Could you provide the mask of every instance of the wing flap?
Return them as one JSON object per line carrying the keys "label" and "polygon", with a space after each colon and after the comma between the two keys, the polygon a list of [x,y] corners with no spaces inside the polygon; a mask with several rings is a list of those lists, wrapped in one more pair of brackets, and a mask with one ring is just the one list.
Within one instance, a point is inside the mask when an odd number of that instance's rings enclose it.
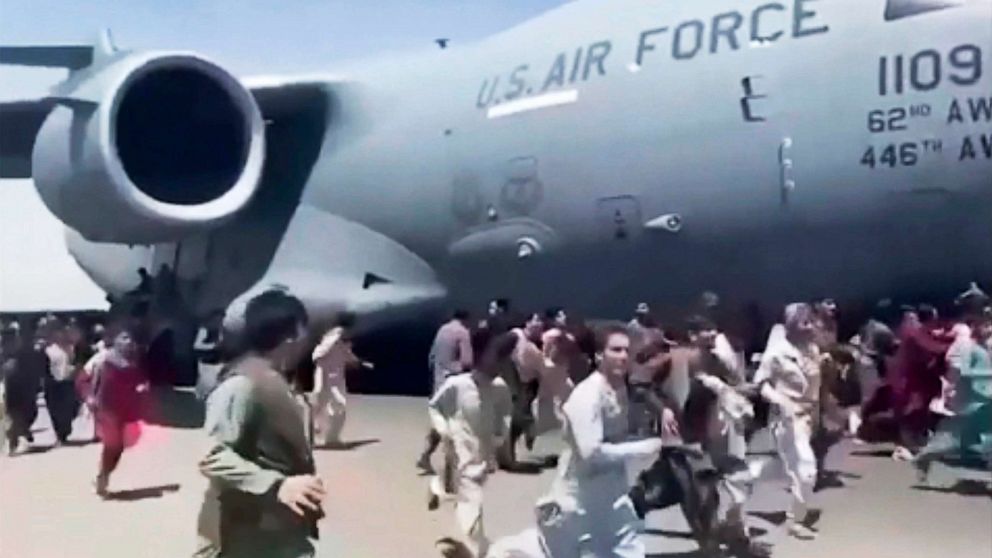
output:
{"label": "wing flap", "polygon": [[90,66],[94,59],[94,47],[86,45],[49,46],[0,46],[0,64],[16,65],[38,67],[60,67],[72,70],[79,70]]}

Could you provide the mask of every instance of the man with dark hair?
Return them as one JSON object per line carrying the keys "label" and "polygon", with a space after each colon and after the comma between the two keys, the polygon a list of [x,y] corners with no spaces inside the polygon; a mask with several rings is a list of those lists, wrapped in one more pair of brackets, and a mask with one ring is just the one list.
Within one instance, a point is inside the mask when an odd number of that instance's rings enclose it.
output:
{"label": "man with dark hair", "polygon": [[565,419],[564,437],[567,445],[560,459],[562,463],[550,492],[558,504],[553,512],[560,515],[559,528],[546,535],[546,547],[552,556],[579,556],[583,551],[593,556],[644,557],[645,549],[638,532],[639,521],[628,494],[627,466],[645,465],[653,459],[661,449],[661,439],[653,438],[637,441],[627,441],[627,398],[626,379],[629,368],[629,339],[624,326],[605,327],[597,334],[596,351],[597,369],[575,388],[563,407]]}
{"label": "man with dark hair", "polygon": [[859,331],[852,343],[856,351],[856,359],[855,368],[861,394],[861,408],[855,423],[858,440],[892,438],[884,431],[894,429],[894,423],[888,416],[893,406],[895,374],[889,372],[888,365],[898,348],[898,341],[892,329],[894,310],[890,299],[882,299],[874,306],[871,317]]}
{"label": "man with dark hair", "polygon": [[148,389],[148,382],[139,351],[139,340],[140,330],[132,324],[123,323],[114,325],[108,338],[111,342],[108,351],[95,373],[91,399],[93,404],[96,429],[103,444],[95,486],[96,492],[101,498],[107,498],[110,476],[118,466],[126,445],[126,431],[134,432],[141,415],[142,402]]}
{"label": "man with dark hair", "polygon": [[508,299],[504,298],[495,298],[489,303],[488,312],[489,316],[495,316],[501,314],[507,314],[510,310],[510,303]]}
{"label": "man with dark hair", "polygon": [[518,461],[516,451],[517,442],[521,436],[525,436],[525,444],[530,451],[535,441],[535,419],[532,406],[538,392],[540,379],[544,363],[544,355],[542,351],[542,339],[545,332],[545,322],[540,314],[532,313],[523,324],[509,331],[517,340],[512,353],[512,358],[506,364],[503,375],[512,395],[513,411],[510,434],[501,453],[502,466],[505,470],[519,472],[534,472],[534,469]]}
{"label": "man with dark hair", "polygon": [[662,428],[674,434],[674,417],[672,409],[661,391],[661,384],[667,377],[671,362],[670,347],[668,341],[656,340],[644,346],[635,353],[629,380],[630,396],[630,427],[633,434],[640,436],[646,436],[660,433]]}
{"label": "man with dark hair", "polygon": [[677,427],[669,425],[663,437],[667,445],[659,460],[641,476],[631,494],[640,515],[679,503],[697,541],[705,553],[714,553],[721,539],[718,529],[719,485],[729,497],[722,538],[738,556],[764,555],[766,549],[750,540],[744,524],[743,506],[750,491],[752,479],[746,464],[745,420],[753,414],[753,409],[742,393],[746,388],[742,370],[735,368],[718,354],[716,343],[720,331],[709,319],[696,315],[685,320],[689,343],[677,352],[672,373],[683,377],[670,379],[682,384],[682,390],[672,389],[664,398],[667,423],[677,419]]}
{"label": "man with dark hair", "polygon": [[[452,319],[440,327],[434,339],[429,355],[429,366],[432,372],[432,394],[436,392],[448,377],[471,370],[474,362],[470,331],[468,325],[470,316],[468,311],[461,309],[457,309],[453,312]],[[440,435],[432,428],[427,436],[425,448],[417,462],[417,467],[426,471],[433,471],[430,459],[441,440]]]}
{"label": "man with dark hair", "polygon": [[330,448],[339,448],[343,446],[341,436],[346,418],[346,400],[347,394],[346,367],[359,365],[367,369],[373,368],[372,364],[356,357],[352,351],[352,329],[356,321],[356,315],[350,312],[343,312],[338,315],[337,324],[326,333],[312,354],[315,370],[313,395],[315,399],[314,410],[314,424],[316,432],[324,446]]}
{"label": "man with dark hair", "polygon": [[75,388],[75,348],[70,341],[68,328],[58,319],[48,321],[47,328],[49,332],[45,352],[49,361],[49,370],[46,376],[44,389],[46,404],[56,437],[56,446],[65,443],[72,432],[73,421],[78,411],[79,403]]}
{"label": "man with dark hair", "polygon": [[627,323],[627,330],[631,340],[631,353],[636,356],[640,350],[656,338],[661,331],[651,314],[649,305],[643,302],[638,304],[635,310],[634,317]]}
{"label": "man with dark hair", "polygon": [[509,329],[508,323],[510,319],[510,301],[505,298],[497,298],[490,300],[487,308],[486,315],[478,324],[477,330],[486,330],[493,335],[498,335],[505,332]]}
{"label": "man with dark hair", "polygon": [[152,291],[152,287],[153,279],[145,267],[141,267],[137,271],[139,278],[139,283],[132,293],[140,295],[150,295]]}
{"label": "man with dark hair", "polygon": [[821,351],[831,350],[838,344],[838,309],[835,301],[830,298],[822,298],[813,303],[813,308],[817,333],[816,338],[816,342]]}
{"label": "man with dark hair", "polygon": [[567,314],[562,307],[555,306],[545,309],[544,316],[545,328],[549,330],[555,328],[563,329],[566,327],[568,320]]}
{"label": "man with dark hair", "polygon": [[37,395],[41,387],[42,378],[41,374],[47,367],[47,361],[44,352],[30,346],[24,348],[18,329],[5,325],[0,335],[0,379],[3,383],[4,391],[2,404],[6,409],[5,434],[8,444],[8,452],[12,455],[17,452],[22,438],[29,443],[34,442],[30,429],[37,416]]}
{"label": "man with dark hair", "polygon": [[941,394],[941,379],[946,373],[946,355],[954,339],[941,332],[937,311],[932,305],[919,305],[914,314],[908,311],[899,332],[900,343],[894,359],[894,372],[893,385],[895,417],[899,426],[900,445],[892,457],[901,460],[910,460],[914,452],[924,444],[927,430],[937,425],[929,408],[930,402]]}
{"label": "man with dark hair", "polygon": [[197,370],[196,395],[204,401],[211,391],[216,387],[219,374],[223,367],[221,352],[221,345],[222,341],[224,310],[216,310],[211,312],[198,330],[194,343],[194,351],[197,362]]}
{"label": "man with dark hair", "polygon": [[[200,534],[207,538],[195,556],[302,558],[314,556],[318,521],[323,515],[321,504],[325,496],[324,484],[317,476],[302,414],[286,375],[305,353],[307,313],[299,299],[280,291],[267,291],[250,300],[245,311],[244,337],[247,352],[228,367],[220,384],[209,398],[206,425],[215,445],[199,463],[200,471],[211,481],[199,520]],[[211,513],[219,513],[219,530],[212,529]]]}
{"label": "man with dark hair", "polygon": [[489,474],[495,470],[496,452],[509,432],[511,406],[509,390],[499,375],[500,363],[507,359],[516,341],[508,333],[485,340],[477,337],[477,361],[471,372],[449,376],[430,399],[428,406],[434,430],[441,434],[445,443],[446,465],[443,476],[431,477],[428,509],[436,509],[442,496],[454,498],[457,522],[466,541],[477,556],[485,556],[489,543],[483,524],[483,486]]}

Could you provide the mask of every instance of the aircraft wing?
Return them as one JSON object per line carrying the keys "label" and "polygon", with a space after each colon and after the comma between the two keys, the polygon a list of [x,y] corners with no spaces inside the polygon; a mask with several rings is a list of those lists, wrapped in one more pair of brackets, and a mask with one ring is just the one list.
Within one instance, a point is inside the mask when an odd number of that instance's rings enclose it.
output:
{"label": "aircraft wing", "polygon": [[[31,174],[31,156],[36,136],[42,124],[57,102],[52,98],[0,102],[0,178],[29,178]],[[104,30],[91,45],[54,45],[0,46],[0,64],[35,67],[64,68],[71,72],[78,72],[116,53],[109,30]]]}
{"label": "aircraft wing", "polygon": [[0,103],[0,179],[9,178],[31,178],[31,156],[36,135],[45,119],[55,105],[55,101],[48,99],[40,99]]}

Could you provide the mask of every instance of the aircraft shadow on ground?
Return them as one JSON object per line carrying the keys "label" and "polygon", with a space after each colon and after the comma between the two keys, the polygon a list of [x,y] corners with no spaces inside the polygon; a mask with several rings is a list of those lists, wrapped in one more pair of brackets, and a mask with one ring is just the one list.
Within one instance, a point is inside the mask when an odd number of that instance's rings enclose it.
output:
{"label": "aircraft shadow on ground", "polygon": [[856,480],[864,478],[862,475],[848,472],[844,471],[835,471],[829,470],[824,472],[826,473],[836,475],[837,477],[845,479],[854,479]]}
{"label": "aircraft shadow on ground", "polygon": [[530,461],[519,461],[515,463],[504,467],[501,469],[510,474],[535,475],[540,475],[544,469],[543,463]]}
{"label": "aircraft shadow on ground", "polygon": [[701,551],[702,550],[698,550],[669,553],[649,553],[645,555],[645,558],[705,558],[705,555]]}
{"label": "aircraft shadow on ground", "polygon": [[314,450],[321,451],[348,451],[360,448],[369,445],[375,444],[380,442],[380,439],[375,438],[373,439],[367,439],[350,441],[328,446],[315,446]]}
{"label": "aircraft shadow on ground", "polygon": [[953,485],[948,487],[944,487],[921,485],[916,485],[912,487],[915,490],[926,492],[934,492],[972,497],[987,497],[992,498],[992,488],[986,482],[968,479],[959,480]]}
{"label": "aircraft shadow on ground", "polygon": [[943,457],[938,460],[948,467],[966,469],[974,471],[989,471],[989,466],[984,456],[977,454],[967,454],[963,455]]}
{"label": "aircraft shadow on ground", "polygon": [[664,529],[655,529],[649,528],[642,531],[647,535],[660,536],[668,538],[673,538],[691,540],[696,540],[691,532],[683,531],[676,531]]}
{"label": "aircraft shadow on ground", "polygon": [[46,453],[50,451],[56,447],[53,445],[40,446],[36,445],[31,445],[19,455],[39,454]]}
{"label": "aircraft shadow on ground", "polygon": [[[53,444],[45,445],[37,445],[31,444],[19,455],[39,454],[46,453],[60,447]],[[84,447],[97,442],[86,440],[68,440],[62,443],[62,447]]]}
{"label": "aircraft shadow on ground", "polygon": [[857,457],[880,458],[890,458],[894,451],[890,449],[873,449],[871,450],[858,450],[850,452],[849,456]]}
{"label": "aircraft shadow on ground", "polygon": [[147,499],[160,498],[166,494],[178,492],[181,488],[178,483],[172,483],[158,486],[110,492],[106,499],[114,501],[135,501]]}
{"label": "aircraft shadow on ground", "polygon": [[165,387],[153,389],[148,401],[143,418],[148,423],[168,427],[190,429],[202,428],[204,420],[204,405],[193,392]]}
{"label": "aircraft shadow on ground", "polygon": [[756,517],[776,526],[782,526],[786,521],[786,512],[782,511],[767,512],[759,511],[746,512],[748,515]]}
{"label": "aircraft shadow on ground", "polygon": [[758,527],[748,527],[748,535],[752,538],[757,538],[766,535],[769,531],[765,529]]}
{"label": "aircraft shadow on ground", "polygon": [[837,489],[847,487],[842,479],[860,479],[863,477],[857,474],[833,470],[824,470],[820,478],[818,479],[814,488],[814,492],[819,492],[823,490]]}

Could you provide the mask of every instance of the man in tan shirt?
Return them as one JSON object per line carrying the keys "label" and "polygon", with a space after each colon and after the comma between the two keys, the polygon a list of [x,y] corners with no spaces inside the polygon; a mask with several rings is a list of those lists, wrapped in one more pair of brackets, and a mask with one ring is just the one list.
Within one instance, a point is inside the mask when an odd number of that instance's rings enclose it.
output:
{"label": "man in tan shirt", "polygon": [[[470,371],[474,363],[474,358],[471,341],[471,333],[468,327],[470,316],[466,310],[456,310],[451,320],[441,326],[435,336],[429,355],[429,364],[432,374],[432,393],[436,393],[448,377]],[[425,471],[433,471],[430,459],[442,439],[436,430],[432,427],[426,438],[425,449],[417,461],[417,467]]]}

